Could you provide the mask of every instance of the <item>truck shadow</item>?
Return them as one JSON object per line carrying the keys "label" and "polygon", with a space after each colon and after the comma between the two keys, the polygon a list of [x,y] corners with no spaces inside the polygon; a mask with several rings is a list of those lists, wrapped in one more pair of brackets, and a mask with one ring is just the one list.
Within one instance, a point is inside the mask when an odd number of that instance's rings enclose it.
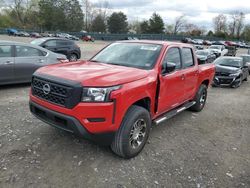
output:
{"label": "truck shadow", "polygon": [[30,87],[32,85],[29,83],[24,83],[20,84],[16,84],[4,85],[0,86],[0,90],[4,90],[17,89]]}

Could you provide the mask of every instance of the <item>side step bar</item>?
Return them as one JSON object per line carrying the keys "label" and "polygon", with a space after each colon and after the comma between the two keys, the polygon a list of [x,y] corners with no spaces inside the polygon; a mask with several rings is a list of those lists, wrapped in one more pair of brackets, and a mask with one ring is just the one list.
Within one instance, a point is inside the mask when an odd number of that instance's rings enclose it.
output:
{"label": "side step bar", "polygon": [[183,105],[170,111],[165,113],[165,114],[162,115],[158,118],[153,121],[156,124],[158,124],[166,120],[171,118],[176,115],[185,110],[196,104],[196,102],[195,101],[191,101],[191,102],[186,103]]}

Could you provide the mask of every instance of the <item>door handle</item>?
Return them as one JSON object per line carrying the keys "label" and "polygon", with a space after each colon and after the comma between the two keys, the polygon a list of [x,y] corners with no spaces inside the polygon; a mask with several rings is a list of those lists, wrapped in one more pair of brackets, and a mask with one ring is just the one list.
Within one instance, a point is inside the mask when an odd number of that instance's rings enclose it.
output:
{"label": "door handle", "polygon": [[44,63],[44,60],[43,59],[39,59],[38,62],[40,63]]}
{"label": "door handle", "polygon": [[185,80],[185,77],[183,73],[181,76],[181,80]]}
{"label": "door handle", "polygon": [[8,60],[8,61],[5,62],[6,65],[10,65],[14,63],[14,62]]}

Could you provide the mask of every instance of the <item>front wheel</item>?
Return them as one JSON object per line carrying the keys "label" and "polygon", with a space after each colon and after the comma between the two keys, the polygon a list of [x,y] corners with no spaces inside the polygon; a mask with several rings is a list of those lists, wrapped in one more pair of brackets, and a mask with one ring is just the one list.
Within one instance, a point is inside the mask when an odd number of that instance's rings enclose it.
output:
{"label": "front wheel", "polygon": [[194,105],[189,109],[196,112],[200,112],[204,107],[206,103],[207,95],[207,86],[203,84],[202,84],[199,89],[194,99],[195,103],[196,101],[195,105]]}
{"label": "front wheel", "polygon": [[73,53],[71,54],[70,54],[68,59],[69,59],[70,62],[75,61],[77,61],[77,55]]}
{"label": "front wheel", "polygon": [[113,152],[121,157],[129,159],[130,158],[134,157],[140,153],[144,147],[148,139],[151,125],[151,121],[149,112],[144,108],[139,106],[133,105],[128,110],[123,120],[119,129],[116,134],[114,139],[111,145],[111,148]]}

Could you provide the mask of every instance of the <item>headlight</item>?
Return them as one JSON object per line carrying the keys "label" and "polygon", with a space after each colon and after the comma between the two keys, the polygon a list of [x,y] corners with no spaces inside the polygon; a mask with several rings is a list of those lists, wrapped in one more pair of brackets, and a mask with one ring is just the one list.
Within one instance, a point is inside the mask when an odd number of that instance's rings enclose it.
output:
{"label": "headlight", "polygon": [[236,73],[231,74],[228,76],[232,77],[236,77],[240,76],[241,72],[238,72]]}
{"label": "headlight", "polygon": [[110,100],[109,97],[110,93],[115,90],[117,90],[121,88],[121,86],[112,86],[114,87],[97,88],[83,88],[82,99],[83,102],[106,102]]}

